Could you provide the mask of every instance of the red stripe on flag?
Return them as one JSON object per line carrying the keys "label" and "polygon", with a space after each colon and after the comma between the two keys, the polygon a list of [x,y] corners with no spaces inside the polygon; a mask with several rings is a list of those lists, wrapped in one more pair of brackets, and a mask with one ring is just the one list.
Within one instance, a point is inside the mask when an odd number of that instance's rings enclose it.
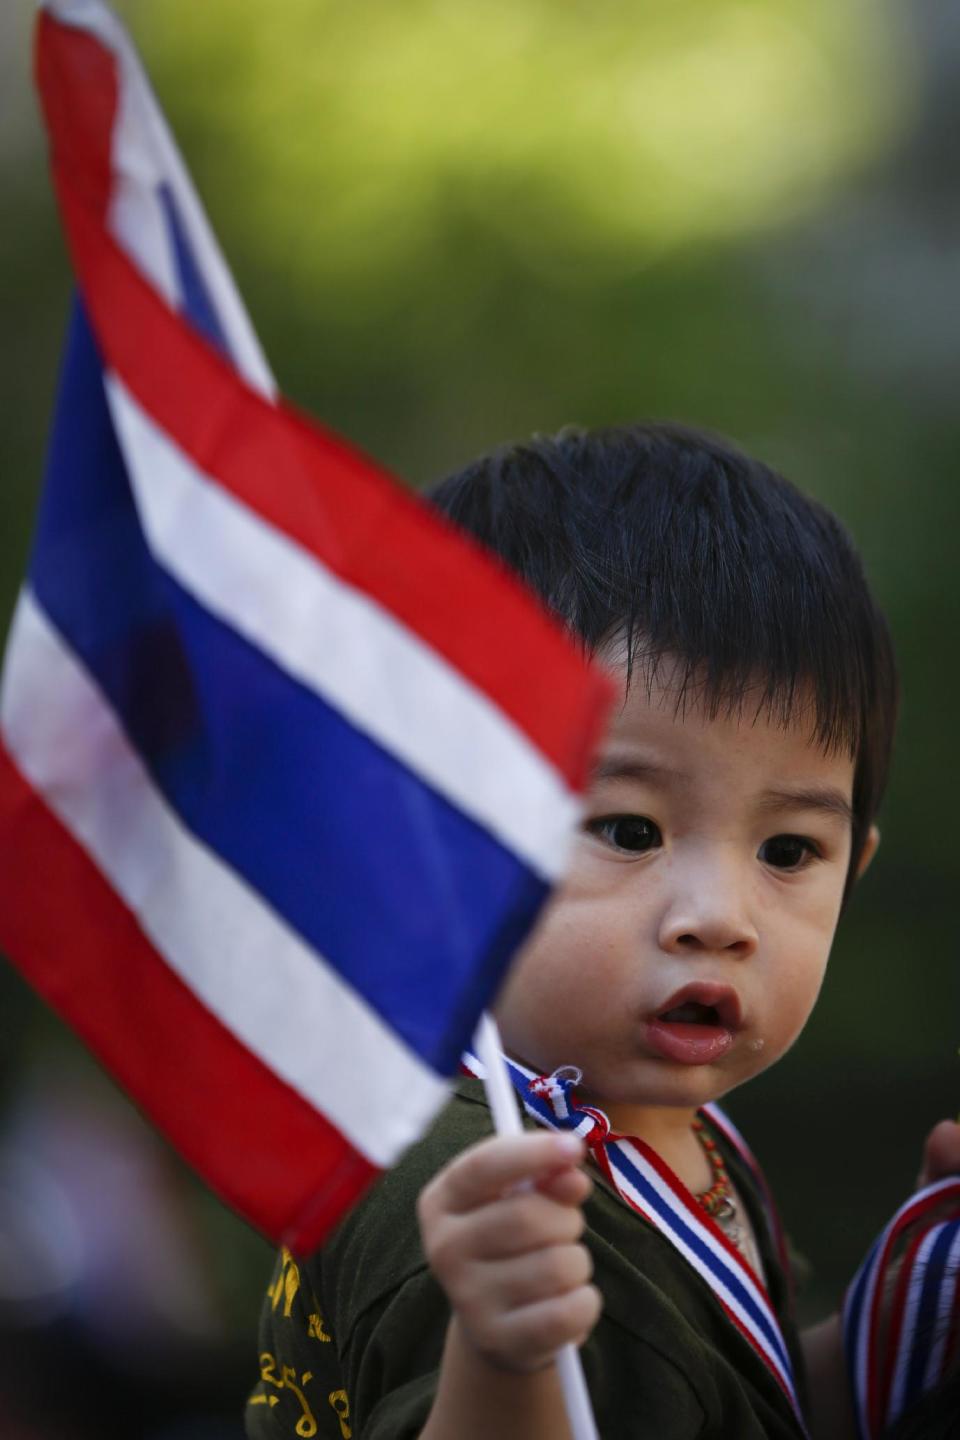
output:
{"label": "red stripe on flag", "polygon": [[39,30],[37,76],[52,142],[54,181],[83,297],[105,358],[154,420],[205,473],[352,586],[370,595],[493,700],[554,764],[575,789],[583,789],[612,694],[610,682],[578,654],[542,605],[500,564],[355,449],[282,403],[275,405],[258,394],[164,302],[107,232],[103,207],[74,174],[94,171],[111,152],[112,115],[99,103],[74,134],[71,117],[88,109],[84,85],[90,62],[77,49],[77,32],[44,16]]}
{"label": "red stripe on flag", "polygon": [[36,23],[35,79],[43,99],[55,167],[65,171],[89,212],[106,218],[112,185],[110,138],[117,105],[118,89],[115,59],[99,40],[85,30],[65,26],[54,19],[42,9]]}
{"label": "red stripe on flag", "polygon": [[167,966],[101,872],[22,776],[6,749],[0,744],[0,832],[4,837],[4,861],[0,869],[0,945],[33,987],[71,1025],[156,1124],[228,1204],[272,1238],[303,1254],[316,1247],[337,1219],[379,1173],[336,1128],[241,1044]]}

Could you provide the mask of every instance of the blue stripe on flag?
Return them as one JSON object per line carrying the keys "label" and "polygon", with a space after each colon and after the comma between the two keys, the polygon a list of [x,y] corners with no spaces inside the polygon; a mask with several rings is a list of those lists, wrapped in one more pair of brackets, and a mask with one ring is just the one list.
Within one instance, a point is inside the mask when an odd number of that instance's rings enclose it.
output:
{"label": "blue stripe on flag", "polygon": [[232,360],[227,340],[201,272],[194,259],[170,186],[164,182],[156,188],[163,208],[181,290],[181,311],[199,333],[211,343],[228,360]]}
{"label": "blue stripe on flag", "polygon": [[544,897],[546,885],[497,841],[265,656],[205,610],[154,561],[146,546],[106,405],[99,358],[83,309],[78,304],[71,325],[30,576],[37,600],[100,685],[162,792],[190,829],[237,871],[362,995],[429,1065],[444,1075],[454,1073],[473,1024]]}

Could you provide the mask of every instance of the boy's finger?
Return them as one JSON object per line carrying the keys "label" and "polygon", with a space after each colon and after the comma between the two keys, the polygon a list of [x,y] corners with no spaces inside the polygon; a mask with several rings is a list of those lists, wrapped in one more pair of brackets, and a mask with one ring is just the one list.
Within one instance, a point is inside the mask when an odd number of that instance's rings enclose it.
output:
{"label": "boy's finger", "polygon": [[506,1312],[516,1310],[541,1300],[566,1294],[587,1284],[593,1276],[593,1263],[589,1252],[583,1244],[564,1244],[530,1252],[518,1257],[488,1263],[484,1276],[486,1288],[496,1297],[498,1311]]}
{"label": "boy's finger", "polygon": [[579,1164],[584,1158],[584,1145],[574,1135],[526,1134],[514,1137],[496,1137],[481,1143],[464,1152],[443,1173],[444,1201],[447,1208],[454,1212],[466,1212],[496,1198],[523,1182],[537,1183],[554,1173]]}
{"label": "boy's finger", "polygon": [[538,1192],[563,1205],[582,1205],[590,1195],[594,1187],[594,1182],[583,1168],[569,1168],[554,1173],[537,1182],[535,1187]]}
{"label": "boy's finger", "polygon": [[921,1187],[952,1175],[960,1174],[960,1124],[950,1120],[944,1120],[934,1127],[928,1136],[925,1144],[923,1165],[917,1183]]}
{"label": "boy's finger", "polygon": [[468,1221],[458,1219],[453,1223],[462,1228],[465,1223],[469,1226],[469,1239],[464,1246],[472,1259],[489,1260],[508,1258],[536,1249],[571,1243],[579,1239],[585,1227],[583,1212],[579,1207],[557,1203],[533,1190],[497,1199],[470,1212]]}
{"label": "boy's finger", "polygon": [[503,1317],[498,1326],[498,1339],[504,1354],[527,1356],[527,1364],[521,1368],[533,1369],[550,1362],[562,1345],[569,1343],[580,1344],[585,1340],[599,1318],[602,1308],[602,1297],[595,1286],[588,1284],[562,1296],[535,1302]]}

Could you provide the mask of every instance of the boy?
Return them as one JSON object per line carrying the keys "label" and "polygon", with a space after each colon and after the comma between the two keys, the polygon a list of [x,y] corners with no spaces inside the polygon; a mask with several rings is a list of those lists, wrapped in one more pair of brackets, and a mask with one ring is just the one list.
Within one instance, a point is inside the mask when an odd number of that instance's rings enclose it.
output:
{"label": "boy", "polygon": [[[877,848],[876,815],[886,779],[896,712],[896,676],[888,633],[847,535],[828,512],[722,441],[689,430],[641,426],[592,434],[570,431],[483,459],[436,490],[433,501],[516,569],[619,681],[623,694],[597,768],[570,874],[511,972],[495,1009],[515,1082],[532,1116],[569,1132],[493,1140],[480,1080],[467,1077],[435,1126],[302,1268],[283,1255],[264,1311],[260,1380],[247,1411],[250,1436],[357,1435],[367,1440],[565,1437],[568,1432],[552,1355],[563,1342],[579,1344],[601,1436],[670,1440],[696,1436],[791,1437],[802,1434],[803,1369],[783,1253],[748,1153],[720,1117],[701,1109],[777,1060],[797,1038],[816,1000],[841,906]],[[838,1328],[830,1321],[809,1339],[817,1434],[846,1433]],[[955,1126],[927,1154],[930,1172],[958,1165]]]}

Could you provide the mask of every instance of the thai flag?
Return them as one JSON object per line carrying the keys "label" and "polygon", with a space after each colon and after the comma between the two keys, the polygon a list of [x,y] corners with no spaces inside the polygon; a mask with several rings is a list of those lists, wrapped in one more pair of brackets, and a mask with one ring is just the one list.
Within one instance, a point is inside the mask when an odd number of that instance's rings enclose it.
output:
{"label": "thai flag", "polygon": [[365,1184],[420,1134],[445,1097],[463,1049],[562,863],[608,691],[546,616],[495,563],[359,454],[281,402],[243,307],[128,38],[100,0],[55,0],[38,18],[37,79],[51,144],[54,183],[80,291],[68,337],[34,551],[11,630],[0,695],[0,939],[10,957],[222,1196],[273,1238],[311,1248]]}

